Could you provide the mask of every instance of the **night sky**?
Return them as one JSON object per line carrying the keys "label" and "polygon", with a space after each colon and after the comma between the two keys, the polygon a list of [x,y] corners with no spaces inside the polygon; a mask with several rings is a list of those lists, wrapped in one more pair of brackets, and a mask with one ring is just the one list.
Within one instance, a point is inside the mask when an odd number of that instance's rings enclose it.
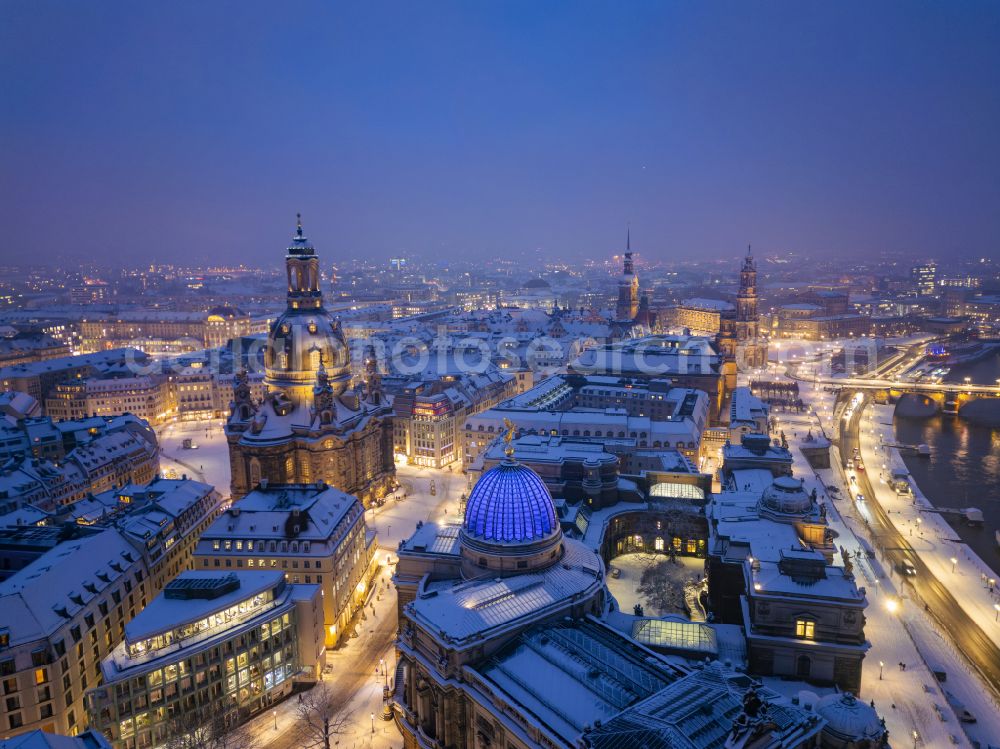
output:
{"label": "night sky", "polygon": [[882,250],[907,251],[918,257],[1000,254],[1000,2],[763,2],[727,3],[439,2],[146,2],[2,0],[0,15],[0,262],[89,259],[132,265],[154,261],[279,263],[298,210],[325,260],[410,254],[445,259],[536,253],[551,258],[602,257],[620,248],[630,221],[634,247],[651,260],[738,255],[750,240],[760,252],[834,252],[859,257]]}

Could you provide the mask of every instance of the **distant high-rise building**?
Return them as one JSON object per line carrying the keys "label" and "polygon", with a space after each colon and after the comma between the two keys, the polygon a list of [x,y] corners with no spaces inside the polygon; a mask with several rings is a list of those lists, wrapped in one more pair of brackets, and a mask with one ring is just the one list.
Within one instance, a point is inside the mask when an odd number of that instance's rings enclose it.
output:
{"label": "distant high-rise building", "polygon": [[918,294],[922,296],[934,295],[936,287],[936,280],[937,270],[936,263],[931,262],[911,267],[911,277],[916,287]]}
{"label": "distant high-rise building", "polygon": [[400,257],[390,258],[389,264],[391,269],[398,272],[404,270],[408,261],[404,258]]}

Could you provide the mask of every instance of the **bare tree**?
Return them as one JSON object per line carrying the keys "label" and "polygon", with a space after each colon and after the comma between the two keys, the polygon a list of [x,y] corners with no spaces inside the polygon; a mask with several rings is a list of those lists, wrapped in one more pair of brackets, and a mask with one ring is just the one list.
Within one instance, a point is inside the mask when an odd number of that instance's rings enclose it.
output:
{"label": "bare tree", "polygon": [[683,611],[684,601],[684,591],[682,582],[676,580],[669,567],[672,563],[668,561],[662,561],[656,564],[648,566],[642,573],[637,592],[645,598],[650,606],[662,612],[670,612]]}
{"label": "bare tree", "polygon": [[262,745],[259,739],[247,724],[231,727],[227,726],[224,714],[217,713],[207,714],[200,711],[191,711],[182,713],[169,721],[167,737],[162,746],[166,749],[261,749]]}
{"label": "bare tree", "polygon": [[320,683],[307,692],[302,693],[297,710],[300,733],[301,749],[331,749],[331,738],[345,733],[349,715],[344,712],[341,704],[328,684]]}

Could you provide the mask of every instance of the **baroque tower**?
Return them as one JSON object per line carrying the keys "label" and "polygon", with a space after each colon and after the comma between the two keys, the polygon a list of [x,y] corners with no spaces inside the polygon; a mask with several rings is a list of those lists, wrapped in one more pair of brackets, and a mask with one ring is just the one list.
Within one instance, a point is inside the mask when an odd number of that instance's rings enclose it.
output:
{"label": "baroque tower", "polygon": [[740,274],[740,284],[737,296],[737,320],[745,322],[756,322],[758,318],[756,282],[757,274],[755,263],[752,255],[750,246],[748,245],[747,253],[744,259]]}
{"label": "baroque tower", "polygon": [[618,297],[616,309],[616,321],[622,322],[634,320],[638,313],[639,301],[639,281],[634,269],[630,240],[630,229],[627,233],[626,250],[624,254],[624,261],[623,272],[618,283]]}
{"label": "baroque tower", "polygon": [[720,353],[730,360],[735,360],[740,370],[757,369],[766,366],[767,358],[767,343],[760,337],[757,288],[757,270],[749,244],[741,268],[735,311],[721,321],[718,341]]}

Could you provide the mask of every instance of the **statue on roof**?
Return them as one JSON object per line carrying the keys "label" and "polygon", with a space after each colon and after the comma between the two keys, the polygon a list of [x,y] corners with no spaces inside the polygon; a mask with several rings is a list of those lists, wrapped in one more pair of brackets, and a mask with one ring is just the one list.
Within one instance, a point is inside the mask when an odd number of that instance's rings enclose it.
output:
{"label": "statue on roof", "polygon": [[245,421],[251,418],[256,411],[256,405],[252,398],[250,387],[248,381],[248,374],[245,368],[241,368],[235,375],[233,387],[233,399],[230,405],[231,414],[239,421]]}
{"label": "statue on roof", "polygon": [[334,412],[334,393],[329,381],[329,377],[324,365],[322,351],[319,355],[319,365],[316,376],[317,380],[313,390],[314,401],[313,406],[314,415],[318,417],[321,424],[329,424],[333,422]]}
{"label": "statue on roof", "polygon": [[512,442],[516,433],[516,425],[509,419],[505,417],[503,421],[506,433],[503,439],[505,444],[504,451],[505,455],[509,458],[512,458],[514,454],[514,449]]}

